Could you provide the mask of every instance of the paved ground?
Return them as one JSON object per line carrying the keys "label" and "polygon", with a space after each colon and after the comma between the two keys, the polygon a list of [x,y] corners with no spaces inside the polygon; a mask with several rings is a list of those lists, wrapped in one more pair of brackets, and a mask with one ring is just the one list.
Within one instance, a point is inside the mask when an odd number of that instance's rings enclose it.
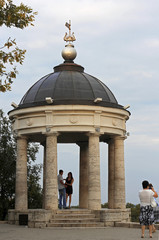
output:
{"label": "paved ground", "polygon": [[[140,236],[140,229],[126,228],[113,227],[108,227],[104,229],[50,229],[52,228],[42,229],[28,228],[24,226],[18,226],[6,224],[0,224],[0,240],[90,240],[136,240],[141,239]],[[159,240],[159,231],[157,231],[153,236],[153,240]],[[146,230],[145,239],[150,239],[148,234],[148,230]]]}

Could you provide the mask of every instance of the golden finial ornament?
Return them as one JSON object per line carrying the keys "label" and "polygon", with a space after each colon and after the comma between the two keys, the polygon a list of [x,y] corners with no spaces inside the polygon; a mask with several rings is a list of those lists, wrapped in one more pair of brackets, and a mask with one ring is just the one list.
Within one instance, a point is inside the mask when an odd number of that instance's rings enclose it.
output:
{"label": "golden finial ornament", "polygon": [[76,40],[75,36],[74,35],[74,31],[71,35],[71,20],[69,20],[69,24],[67,21],[65,24],[65,25],[69,30],[69,35],[66,31],[64,38],[64,41],[68,42],[72,42]]}
{"label": "golden finial ornament", "polygon": [[67,22],[66,21],[65,26],[69,29],[69,33],[70,34],[66,33],[65,32],[64,41],[68,42],[66,46],[65,44],[65,48],[62,51],[62,57],[64,58],[65,62],[74,62],[72,61],[76,58],[77,54],[76,50],[75,50],[74,46],[71,42],[75,41],[76,39],[74,35],[74,31],[71,35],[71,22],[69,19],[69,23]]}

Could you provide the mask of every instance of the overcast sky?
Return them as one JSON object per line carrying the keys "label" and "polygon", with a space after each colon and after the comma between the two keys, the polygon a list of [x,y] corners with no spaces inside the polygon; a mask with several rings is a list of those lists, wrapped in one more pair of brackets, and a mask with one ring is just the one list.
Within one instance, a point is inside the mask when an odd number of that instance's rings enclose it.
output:
{"label": "overcast sky", "polygon": [[[12,28],[1,27],[1,35],[0,33],[1,45],[9,37],[15,38],[20,48],[27,49],[26,57],[23,66],[18,67],[19,74],[12,87],[12,91],[7,93],[0,93],[0,100],[2,109],[6,113],[13,108],[10,105],[12,101],[18,104],[25,93],[31,86],[43,76],[53,71],[53,67],[63,62],[61,52],[65,45],[63,38],[66,31],[65,22],[71,20],[72,24],[72,30],[75,34],[77,40],[74,43],[77,53],[76,63],[81,65],[85,68],[85,72],[96,77],[102,81],[111,89],[119,103],[124,106],[130,104],[130,109],[131,114],[130,118],[127,122],[127,131],[131,133],[125,142],[126,202],[138,203],[138,192],[141,187],[142,180],[147,179],[152,183],[159,193],[159,182],[158,178],[159,166],[159,64],[159,0],[111,0],[57,0],[49,0],[45,1],[41,0],[24,0],[23,2],[38,12],[34,27],[30,27],[23,30]],[[75,180],[74,186],[73,205],[78,204],[78,192],[79,162],[78,158],[79,154],[79,148],[75,145],[58,146],[58,167],[64,169],[64,176],[69,171],[73,172]],[[101,173],[102,203],[107,202],[107,144],[101,144]],[[38,162],[42,162],[42,148],[38,157]],[[18,4],[22,1],[15,0],[14,3]]]}

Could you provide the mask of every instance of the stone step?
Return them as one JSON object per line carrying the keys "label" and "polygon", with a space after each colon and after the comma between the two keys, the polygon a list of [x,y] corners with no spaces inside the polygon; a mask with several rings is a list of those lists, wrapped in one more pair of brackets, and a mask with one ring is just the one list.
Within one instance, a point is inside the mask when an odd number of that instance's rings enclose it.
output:
{"label": "stone step", "polygon": [[47,227],[54,228],[102,228],[104,227],[104,223],[100,222],[100,219],[95,217],[95,214],[92,214],[90,210],[84,210],[70,209],[66,209],[64,210],[57,210],[56,214],[52,216],[52,217],[47,225]]}
{"label": "stone step", "polygon": [[55,213],[60,214],[66,214],[64,213],[71,214],[91,214],[91,210],[87,210],[86,208],[86,210],[82,210],[70,209],[63,209],[61,210],[57,210],[57,212]]}
{"label": "stone step", "polygon": [[95,218],[95,214],[73,214],[75,213],[71,214],[65,214],[67,213],[63,214],[57,214],[53,215],[52,219],[57,219],[61,218],[65,219],[69,219],[84,218],[88,218],[86,219],[91,218]]}
{"label": "stone step", "polygon": [[59,228],[57,227],[66,228],[70,228],[74,227],[77,228],[92,227],[104,227],[104,223],[98,222],[100,223],[49,223],[48,222],[47,227],[54,227]]}
{"label": "stone step", "polygon": [[75,219],[64,219],[60,218],[58,219],[57,217],[56,219],[52,219],[51,218],[50,223],[73,223],[71,222],[76,223],[87,223],[98,222],[96,223],[100,222],[100,219],[98,218],[88,218],[82,219],[84,218],[80,219],[81,218]]}

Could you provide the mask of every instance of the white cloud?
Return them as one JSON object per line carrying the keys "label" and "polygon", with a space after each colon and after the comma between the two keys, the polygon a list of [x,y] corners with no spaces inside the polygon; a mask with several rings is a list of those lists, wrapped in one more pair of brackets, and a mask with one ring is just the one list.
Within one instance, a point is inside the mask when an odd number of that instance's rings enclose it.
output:
{"label": "white cloud", "polygon": [[140,147],[138,146],[143,147],[148,147],[152,149],[154,148],[158,149],[159,139],[159,137],[154,137],[152,134],[152,137],[149,133],[149,135],[143,134],[142,135],[138,134],[134,134],[134,135],[130,133],[129,145],[133,144],[135,146]]}
{"label": "white cloud", "polygon": [[155,48],[159,49],[159,38],[153,38],[149,39],[146,39],[145,41],[145,45],[151,48]]}
{"label": "white cloud", "polygon": [[129,76],[127,77],[132,76],[136,78],[145,80],[145,78],[152,78],[153,77],[153,73],[148,72],[144,71],[139,70],[141,71],[139,71],[135,70],[131,72],[129,72],[125,73]]}

